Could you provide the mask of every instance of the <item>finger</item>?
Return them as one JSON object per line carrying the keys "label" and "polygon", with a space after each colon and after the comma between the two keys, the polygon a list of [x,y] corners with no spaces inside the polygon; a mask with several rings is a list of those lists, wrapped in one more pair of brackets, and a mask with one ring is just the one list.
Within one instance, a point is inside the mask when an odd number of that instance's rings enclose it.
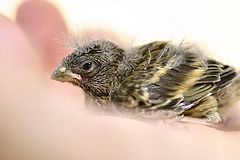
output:
{"label": "finger", "polygon": [[1,69],[0,72],[7,72],[12,69],[13,70],[17,68],[17,69],[23,67],[29,69],[35,69],[39,67],[39,57],[36,50],[32,48],[28,40],[24,34],[18,26],[13,22],[7,18],[1,15],[0,16],[0,58],[1,56],[0,61],[1,61],[0,65],[5,65],[6,69]]}
{"label": "finger", "polygon": [[66,52],[62,45],[58,43],[56,39],[58,36],[67,32],[66,26],[63,18],[57,8],[50,3],[46,1],[27,0],[23,2],[19,7],[17,11],[16,20],[21,27],[27,34],[34,44],[42,50],[41,54],[42,54],[46,67],[47,68],[53,69],[63,56]]}

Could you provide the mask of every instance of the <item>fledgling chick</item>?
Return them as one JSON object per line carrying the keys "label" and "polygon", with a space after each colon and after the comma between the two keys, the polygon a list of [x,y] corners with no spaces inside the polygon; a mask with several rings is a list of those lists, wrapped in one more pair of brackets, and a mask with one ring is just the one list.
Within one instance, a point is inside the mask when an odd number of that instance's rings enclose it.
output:
{"label": "fledgling chick", "polygon": [[[134,116],[139,117],[153,114],[162,111],[168,111],[173,112],[175,116],[179,116],[190,117],[198,123],[209,125],[222,123],[224,119],[221,112],[221,108],[229,106],[233,103],[240,99],[240,76],[233,67],[221,63],[212,59],[206,57],[192,47],[185,47],[182,45],[177,46],[170,43],[171,42],[158,41],[136,47],[131,50],[126,50],[114,43],[106,40],[96,40],[79,47],[72,53],[64,59],[60,66],[53,73],[51,78],[58,81],[71,83],[82,88],[86,94],[95,109],[101,110],[105,112],[128,112]],[[154,118],[158,118],[155,114]]]}

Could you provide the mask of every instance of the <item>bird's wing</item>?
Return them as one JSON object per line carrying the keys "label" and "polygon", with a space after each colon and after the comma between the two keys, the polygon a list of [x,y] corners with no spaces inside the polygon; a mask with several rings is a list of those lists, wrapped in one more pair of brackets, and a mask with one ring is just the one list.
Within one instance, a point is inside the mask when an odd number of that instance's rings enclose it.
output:
{"label": "bird's wing", "polygon": [[[132,74],[125,79],[117,88],[115,88],[111,94],[111,100],[118,105],[123,106],[126,108],[133,109],[137,108],[144,111],[163,109],[167,109],[186,110],[192,107],[195,103],[209,95],[215,90],[216,91],[227,84],[233,77],[234,69],[212,60],[206,60],[199,54],[186,49],[173,48],[171,49],[167,49],[159,51],[160,59],[155,53],[156,57],[151,57],[155,62],[148,63],[143,61],[135,70]],[[153,55],[149,49],[149,55]],[[146,61],[150,61],[145,56]]]}
{"label": "bird's wing", "polygon": [[235,69],[232,67],[227,65],[223,65],[223,64],[213,60],[207,60],[207,68],[202,77],[185,93],[184,94],[184,101],[189,102],[187,103],[192,103],[196,102],[200,100],[204,97],[206,97],[206,95],[218,93],[217,92],[222,89],[230,83],[233,78],[237,75]]}

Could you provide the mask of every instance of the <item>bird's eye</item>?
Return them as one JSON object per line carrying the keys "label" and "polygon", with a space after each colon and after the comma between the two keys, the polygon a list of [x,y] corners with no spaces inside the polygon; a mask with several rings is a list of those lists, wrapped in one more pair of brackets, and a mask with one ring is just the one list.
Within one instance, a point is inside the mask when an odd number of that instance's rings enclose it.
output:
{"label": "bird's eye", "polygon": [[82,69],[85,73],[89,73],[89,72],[93,71],[96,66],[97,65],[93,62],[91,61],[86,61],[84,64],[83,62]]}
{"label": "bird's eye", "polygon": [[92,62],[88,62],[84,64],[82,68],[86,71],[90,69],[92,66]]}

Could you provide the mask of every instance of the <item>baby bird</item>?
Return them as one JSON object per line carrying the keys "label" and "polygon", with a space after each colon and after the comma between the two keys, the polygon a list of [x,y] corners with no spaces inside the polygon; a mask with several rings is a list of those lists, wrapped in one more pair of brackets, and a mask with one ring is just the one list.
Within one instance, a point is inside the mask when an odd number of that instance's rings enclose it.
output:
{"label": "baby bird", "polygon": [[130,49],[124,49],[112,42],[105,40],[96,40],[79,47],[72,53],[62,60],[62,64],[51,74],[51,79],[63,82],[68,82],[74,85],[82,88],[88,97],[89,107],[106,112],[114,112],[125,113],[137,117],[160,119],[161,115],[155,114],[163,111],[175,114],[167,114],[169,118],[173,115],[179,117],[186,117],[190,118],[190,122],[195,122],[207,125],[219,124],[224,121],[222,108],[229,106],[238,100],[240,96],[240,76],[233,67],[226,65],[202,55],[200,51],[193,47],[181,45],[174,45],[170,42],[158,41],[150,43]]}

